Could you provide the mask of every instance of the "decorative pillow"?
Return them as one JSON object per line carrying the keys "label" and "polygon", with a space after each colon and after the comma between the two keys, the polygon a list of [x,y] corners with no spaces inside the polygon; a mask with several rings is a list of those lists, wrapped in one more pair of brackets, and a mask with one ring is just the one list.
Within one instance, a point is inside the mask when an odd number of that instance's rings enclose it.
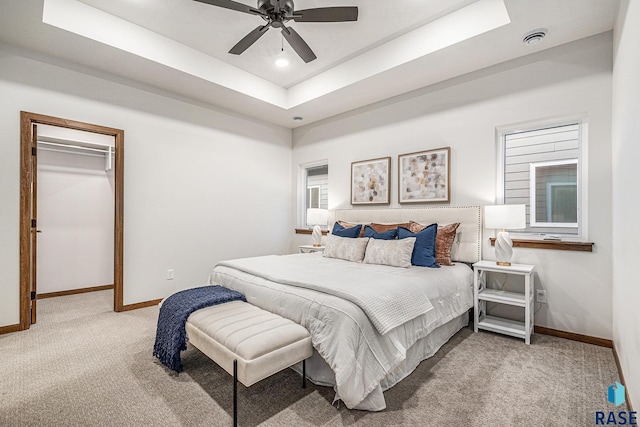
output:
{"label": "decorative pillow", "polygon": [[389,240],[393,240],[397,238],[397,228],[386,230],[388,231],[378,232],[370,225],[366,225],[364,232],[364,237],[370,237],[374,239]]}
{"label": "decorative pillow", "polygon": [[410,227],[410,223],[402,223],[390,224],[374,223],[370,223],[372,224],[368,224],[374,229],[374,231],[378,233],[382,233],[389,230],[396,229],[396,231],[398,227],[403,227],[408,228]]}
{"label": "decorative pillow", "polygon": [[404,227],[406,228],[410,231],[414,233],[421,231],[427,227],[427,225],[425,225],[412,221],[410,221],[408,227]]}
{"label": "decorative pillow", "polygon": [[348,261],[359,262],[363,260],[369,238],[348,238],[332,235],[328,235],[326,239],[323,255],[325,257],[343,259]]}
{"label": "decorative pillow", "polygon": [[346,228],[336,221],[332,230],[331,234],[340,237],[355,238],[359,237],[363,225],[356,225],[352,227]]}
{"label": "decorative pillow", "polygon": [[[457,229],[461,223],[456,223],[438,227],[436,242],[436,257],[439,265],[446,265],[448,266],[453,265],[451,259],[451,249],[457,234]],[[428,226],[412,221],[410,221],[408,229],[416,234]]]}
{"label": "decorative pillow", "polygon": [[[345,222],[346,221],[337,220],[336,223],[345,228],[351,228],[355,227],[361,224],[356,224]],[[364,227],[361,227],[360,232],[358,237],[363,237],[364,229]],[[335,225],[334,223],[334,227],[335,229]]]}
{"label": "decorative pillow", "polygon": [[337,223],[344,227],[345,228],[350,228],[354,227],[359,224],[357,224],[349,223],[341,220],[337,220]]}
{"label": "decorative pillow", "polygon": [[439,268],[435,255],[435,245],[437,230],[437,224],[431,224],[415,234],[408,229],[403,227],[398,227],[398,238],[403,239],[411,237],[415,237],[416,239],[411,259],[412,265]]}
{"label": "decorative pillow", "polygon": [[451,249],[456,237],[456,233],[460,223],[454,223],[448,225],[438,226],[436,237],[436,258],[439,265],[444,266],[449,266],[453,265],[451,259]]}
{"label": "decorative pillow", "polygon": [[411,260],[416,238],[410,237],[400,240],[386,240],[371,238],[368,242],[363,263],[374,264],[379,264],[407,268],[411,266]]}

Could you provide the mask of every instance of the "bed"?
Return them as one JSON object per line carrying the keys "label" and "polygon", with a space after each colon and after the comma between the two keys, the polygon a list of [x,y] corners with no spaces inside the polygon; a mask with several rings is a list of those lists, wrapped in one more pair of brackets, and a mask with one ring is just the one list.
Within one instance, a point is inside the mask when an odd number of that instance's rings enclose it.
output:
{"label": "bed", "polygon": [[481,223],[479,206],[401,209],[336,210],[330,213],[330,221],[339,220],[352,223],[397,223],[413,221],[423,224],[445,224],[460,223],[451,250],[452,265],[439,268],[414,267],[402,268],[385,265],[359,263],[326,257],[321,253],[258,257],[220,262],[214,269],[208,281],[243,293],[249,303],[299,323],[310,331],[315,353],[307,363],[307,375],[314,383],[333,387],[336,393],[334,402],[341,399],[348,408],[372,411],[384,410],[386,406],[383,393],[414,371],[421,361],[431,356],[459,330],[468,324],[468,311],[473,305],[473,273],[468,264],[479,260]]}

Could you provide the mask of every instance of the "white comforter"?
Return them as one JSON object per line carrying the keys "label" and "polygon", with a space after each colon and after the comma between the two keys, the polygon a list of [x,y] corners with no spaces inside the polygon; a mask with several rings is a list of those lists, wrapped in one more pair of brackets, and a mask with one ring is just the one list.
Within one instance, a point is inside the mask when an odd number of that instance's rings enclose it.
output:
{"label": "white comforter", "polygon": [[[364,311],[380,334],[385,334],[391,330],[419,316],[424,316],[433,307],[420,285],[424,278],[416,275],[398,274],[399,269],[375,269],[361,268],[361,263],[349,263],[341,268],[326,268],[326,263],[317,263],[315,257],[287,257],[272,255],[252,258],[247,258],[221,262],[217,265],[233,268],[275,282],[324,292],[347,300],[355,304]],[[355,287],[354,284],[363,284]]]}
{"label": "white comforter", "polygon": [[[323,257],[319,254],[299,254],[276,257],[297,266],[293,269],[307,271],[310,278],[316,271],[329,271],[345,287],[358,287],[366,289],[371,285],[372,276],[387,281],[392,278],[417,284],[434,308],[382,334],[376,328],[362,309],[353,302],[324,292],[294,285],[296,281],[286,277],[286,269],[280,273],[284,276],[277,279],[272,271],[267,279],[241,270],[251,270],[252,258],[243,260],[241,269],[232,267],[233,263],[226,263],[216,266],[210,278],[210,283],[215,283],[242,292],[252,304],[290,319],[304,326],[310,331],[314,347],[335,373],[335,383],[336,399],[340,399],[350,408],[373,410],[384,410],[384,402],[371,405],[366,399],[375,389],[380,392],[380,382],[405,360],[407,349],[439,326],[464,313],[472,306],[472,287],[473,275],[470,268],[462,264],[436,269],[420,267],[402,268],[356,263]],[[264,257],[254,258],[256,265],[264,263]],[[362,271],[364,280],[359,280],[356,271]]]}

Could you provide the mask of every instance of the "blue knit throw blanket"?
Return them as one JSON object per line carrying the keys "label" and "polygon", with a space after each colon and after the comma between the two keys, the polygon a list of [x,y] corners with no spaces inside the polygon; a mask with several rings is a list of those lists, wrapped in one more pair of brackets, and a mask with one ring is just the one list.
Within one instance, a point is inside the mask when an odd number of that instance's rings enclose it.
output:
{"label": "blue knit throw blanket", "polygon": [[186,349],[187,340],[185,326],[186,321],[190,314],[197,310],[214,305],[237,300],[246,301],[245,297],[241,293],[219,286],[206,286],[184,290],[176,293],[165,299],[160,308],[153,355],[159,359],[164,365],[177,372],[181,372],[183,368],[180,357],[180,352]]}

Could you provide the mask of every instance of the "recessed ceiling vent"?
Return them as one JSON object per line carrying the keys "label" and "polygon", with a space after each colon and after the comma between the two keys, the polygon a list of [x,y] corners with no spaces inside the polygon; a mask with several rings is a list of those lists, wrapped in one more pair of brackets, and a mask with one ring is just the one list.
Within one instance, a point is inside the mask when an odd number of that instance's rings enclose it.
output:
{"label": "recessed ceiling vent", "polygon": [[544,29],[538,29],[531,31],[524,36],[522,40],[524,44],[530,45],[534,45],[540,43],[547,33],[547,29],[542,28]]}

